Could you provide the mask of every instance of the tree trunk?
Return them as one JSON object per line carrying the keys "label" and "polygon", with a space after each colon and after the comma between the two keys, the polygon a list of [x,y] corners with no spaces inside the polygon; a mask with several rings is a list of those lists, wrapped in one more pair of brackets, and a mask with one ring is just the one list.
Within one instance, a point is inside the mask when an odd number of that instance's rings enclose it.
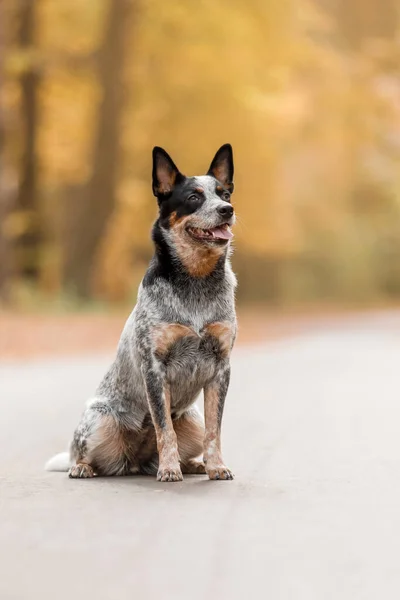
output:
{"label": "tree trunk", "polygon": [[11,296],[11,281],[13,273],[13,251],[10,233],[7,229],[8,219],[11,213],[15,201],[16,181],[11,165],[6,152],[6,138],[7,120],[4,111],[3,100],[1,93],[3,89],[4,77],[4,58],[6,50],[5,21],[6,17],[4,7],[0,0],[0,302],[6,304],[10,302]]}
{"label": "tree trunk", "polygon": [[[17,209],[22,217],[25,225],[24,231],[17,241],[16,248],[17,269],[20,275],[37,280],[40,266],[39,261],[40,243],[41,239],[37,187],[37,158],[36,153],[37,131],[37,115],[38,111],[37,92],[39,80],[39,75],[34,64],[30,64],[20,77],[21,93],[21,115],[23,148],[22,153],[19,191],[17,201]],[[28,53],[28,61],[30,60],[29,51],[34,49],[36,24],[35,14],[36,10],[36,0],[20,0],[18,41],[20,48]]]}
{"label": "tree trunk", "polygon": [[122,80],[124,56],[124,34],[130,0],[111,0],[104,38],[99,54],[99,77],[103,95],[98,117],[97,130],[94,138],[92,175],[83,191],[81,203],[72,216],[73,226],[69,228],[71,233],[65,249],[64,275],[67,284],[81,299],[90,297],[92,269],[101,238],[104,234],[107,222],[113,211],[115,204],[120,145],[119,140],[119,129],[122,106]]}

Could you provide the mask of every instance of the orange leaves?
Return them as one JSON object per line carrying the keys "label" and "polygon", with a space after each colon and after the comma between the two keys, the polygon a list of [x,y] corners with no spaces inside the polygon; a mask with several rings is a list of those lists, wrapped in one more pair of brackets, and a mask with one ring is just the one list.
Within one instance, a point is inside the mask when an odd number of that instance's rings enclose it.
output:
{"label": "orange leaves", "polygon": [[[150,250],[149,232],[156,210],[150,187],[151,149],[155,144],[167,147],[184,173],[204,173],[214,150],[228,140],[234,147],[236,170],[235,204],[239,218],[236,233],[238,251],[244,256],[300,260],[324,246],[320,256],[331,255],[332,264],[343,264],[346,249],[358,251],[353,268],[365,276],[375,244],[385,246],[385,231],[400,221],[400,88],[397,74],[400,52],[398,39],[365,39],[350,50],[341,36],[349,25],[320,10],[321,5],[308,0],[221,0],[217,2],[180,0],[132,2],[125,42],[129,56],[123,73],[124,105],[119,141],[122,150],[118,168],[118,203],[105,231],[93,271],[97,292],[113,300],[128,296]],[[40,166],[41,196],[52,199],[46,221],[56,246],[63,246],[57,235],[58,204],[62,189],[88,181],[93,167],[92,148],[101,101],[96,62],[111,0],[37,0],[36,47],[20,52],[11,43],[5,66],[6,80],[2,90],[5,114],[16,117],[12,108],[21,104],[17,78],[29,68],[40,68],[38,148]],[[8,225],[13,232],[26,226],[17,214]],[[357,41],[363,32],[363,19],[352,24]],[[18,135],[9,142],[13,158],[18,155]],[[357,12],[366,3],[369,22],[375,2],[357,3]],[[358,245],[353,242],[353,235],[361,236]]]}

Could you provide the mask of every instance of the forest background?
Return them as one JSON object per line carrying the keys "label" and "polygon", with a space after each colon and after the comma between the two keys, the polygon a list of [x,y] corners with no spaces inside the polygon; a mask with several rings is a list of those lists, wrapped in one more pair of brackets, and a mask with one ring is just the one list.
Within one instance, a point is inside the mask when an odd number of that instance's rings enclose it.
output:
{"label": "forest background", "polygon": [[400,295],[400,68],[399,3],[394,0],[197,0],[0,0],[0,305],[7,310],[103,308],[132,305],[152,249],[149,232],[156,215],[156,203],[150,189],[151,151],[154,144],[164,146],[185,174],[204,174],[217,148],[227,141],[233,145],[236,169],[234,202],[238,216],[233,264],[239,278],[238,299],[240,305],[284,306],[397,302]]}

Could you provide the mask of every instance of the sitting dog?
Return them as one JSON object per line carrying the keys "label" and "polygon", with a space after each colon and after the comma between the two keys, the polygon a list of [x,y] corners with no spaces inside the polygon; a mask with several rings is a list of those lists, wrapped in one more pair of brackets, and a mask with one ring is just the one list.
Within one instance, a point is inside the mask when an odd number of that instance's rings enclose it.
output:
{"label": "sitting dog", "polygon": [[[233,188],[233,159],[231,146],[227,143],[218,150],[206,176],[185,177],[162,148],[155,147],[153,151],[153,190],[158,202],[159,216],[152,229],[155,253],[139,289],[137,304],[124,327],[114,362],[102,381],[95,395],[88,403],[73,437],[69,453],[56,454],[46,465],[47,470],[69,470],[70,478],[87,478],[99,475],[157,474],[158,481],[171,482],[183,480],[182,473],[201,473],[213,480],[231,480],[234,474],[225,466],[221,451],[221,420],[230,377],[230,355],[236,333],[234,294],[236,280],[229,263],[231,227],[235,220],[231,199]],[[193,402],[203,389],[205,422]]]}

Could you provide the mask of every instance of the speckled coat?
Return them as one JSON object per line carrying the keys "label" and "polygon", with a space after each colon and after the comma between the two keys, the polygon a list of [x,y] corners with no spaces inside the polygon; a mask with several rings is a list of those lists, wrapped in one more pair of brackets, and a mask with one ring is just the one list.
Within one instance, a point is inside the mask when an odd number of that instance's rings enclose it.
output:
{"label": "speckled coat", "polygon": [[[231,146],[225,144],[216,154],[207,175],[198,177],[186,177],[182,175],[166,152],[159,148],[153,150],[153,189],[159,204],[159,217],[154,226],[152,235],[155,246],[155,253],[139,289],[137,304],[123,329],[115,360],[87,405],[73,438],[68,459],[70,477],[91,477],[95,475],[122,475],[138,473],[156,474],[159,481],[180,481],[183,473],[207,473],[210,479],[232,479],[233,475],[222,459],[220,435],[222,415],[230,377],[229,357],[236,335],[236,322],[234,296],[236,281],[229,262],[231,230],[235,218],[230,199],[233,188],[233,163]],[[203,389],[205,422],[194,403]],[[62,470],[60,454],[48,462],[49,470]]]}

